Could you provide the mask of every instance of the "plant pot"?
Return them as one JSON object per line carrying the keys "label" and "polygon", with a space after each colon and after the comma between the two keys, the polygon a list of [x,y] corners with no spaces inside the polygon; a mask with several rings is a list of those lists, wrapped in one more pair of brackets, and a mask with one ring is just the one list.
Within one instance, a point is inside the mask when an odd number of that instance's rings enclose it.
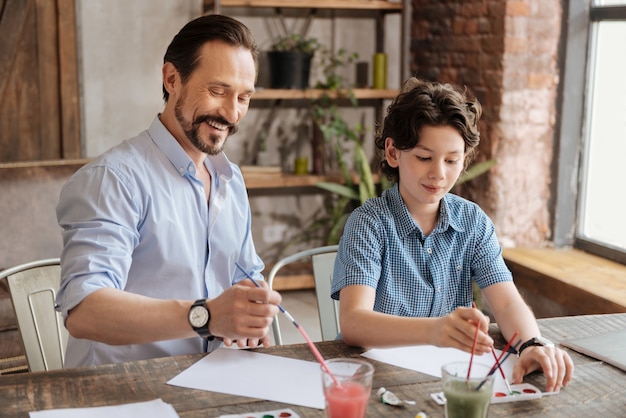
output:
{"label": "plant pot", "polygon": [[270,71],[270,80],[271,88],[282,89],[305,89],[308,87],[311,63],[313,55],[301,52],[283,51],[269,51],[268,56]]}

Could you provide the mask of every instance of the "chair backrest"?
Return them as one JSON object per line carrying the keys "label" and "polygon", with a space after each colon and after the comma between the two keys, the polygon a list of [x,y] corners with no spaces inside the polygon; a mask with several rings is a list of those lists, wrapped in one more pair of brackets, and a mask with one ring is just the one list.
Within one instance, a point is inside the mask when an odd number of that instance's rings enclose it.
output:
{"label": "chair backrest", "polygon": [[[311,257],[312,261],[321,332],[323,340],[334,340],[339,333],[338,306],[338,302],[331,299],[330,294],[331,280],[338,245],[331,245],[304,250],[279,260],[273,267],[268,275],[267,280],[270,288],[273,288],[273,281],[279,270],[286,265],[292,263],[301,259]],[[282,345],[282,340],[278,318],[275,317],[272,325],[275,344]]]}
{"label": "chair backrest", "polygon": [[331,283],[336,255],[336,248],[331,252],[316,254],[312,256],[313,267],[318,308],[320,321],[322,340],[335,340],[339,332],[339,327],[338,306],[339,302],[330,297],[331,291]]}
{"label": "chair backrest", "polygon": [[63,324],[62,315],[55,311],[55,302],[56,294],[60,284],[60,258],[53,258],[31,262],[0,271],[0,279],[6,277],[9,291],[11,298],[30,371],[40,371],[58,369],[63,367],[64,358],[68,337],[68,332]]}

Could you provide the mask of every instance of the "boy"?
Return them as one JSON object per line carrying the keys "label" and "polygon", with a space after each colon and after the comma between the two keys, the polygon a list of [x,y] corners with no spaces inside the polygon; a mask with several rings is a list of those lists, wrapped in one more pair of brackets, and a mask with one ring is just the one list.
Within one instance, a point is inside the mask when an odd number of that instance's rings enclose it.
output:
{"label": "boy", "polygon": [[384,175],[397,182],[394,186],[355,210],[348,219],[339,247],[333,277],[331,296],[340,300],[340,322],[343,338],[348,345],[376,347],[427,344],[443,347],[452,347],[471,352],[476,326],[480,326],[475,350],[479,354],[490,352],[493,342],[488,333],[489,318],[472,306],[472,280],[478,284],[491,308],[505,338],[510,339],[516,331],[522,343],[518,348],[520,357],[512,377],[514,383],[520,383],[524,375],[541,369],[547,378],[545,391],[557,391],[571,380],[574,366],[569,355],[541,336],[533,314],[520,295],[502,258],[493,223],[478,206],[449,192],[471,161],[479,141],[478,121],[482,110],[480,104],[449,84],[431,83],[412,78],[406,82],[402,92],[391,104],[375,144],[385,154],[381,167]]}

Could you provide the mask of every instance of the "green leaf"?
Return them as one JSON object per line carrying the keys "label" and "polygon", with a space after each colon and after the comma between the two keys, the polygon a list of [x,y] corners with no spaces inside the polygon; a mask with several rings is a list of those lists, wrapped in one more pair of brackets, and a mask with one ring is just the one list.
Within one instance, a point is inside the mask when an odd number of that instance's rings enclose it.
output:
{"label": "green leaf", "polygon": [[355,153],[355,165],[360,178],[360,188],[362,184],[363,190],[360,197],[361,205],[369,198],[377,196],[375,185],[369,164],[363,148],[360,144],[356,144],[354,151]]}
{"label": "green leaf", "polygon": [[340,170],[346,186],[351,187],[353,186],[353,182],[351,173],[349,168],[344,158],[343,159],[344,150],[339,142],[335,142],[335,155],[337,159]]}
{"label": "green leaf", "polygon": [[493,166],[497,164],[497,160],[493,159],[478,163],[473,165],[468,168],[467,171],[460,176],[455,185],[459,185],[471,180],[485,173],[490,170]]}
{"label": "green leaf", "polygon": [[317,182],[315,186],[325,190],[353,200],[359,200],[359,195],[353,188],[340,184],[332,182]]}
{"label": "green leaf", "polygon": [[341,217],[333,224],[330,230],[328,235],[326,244],[331,245],[338,244],[343,231],[344,227],[350,213],[343,213]]}

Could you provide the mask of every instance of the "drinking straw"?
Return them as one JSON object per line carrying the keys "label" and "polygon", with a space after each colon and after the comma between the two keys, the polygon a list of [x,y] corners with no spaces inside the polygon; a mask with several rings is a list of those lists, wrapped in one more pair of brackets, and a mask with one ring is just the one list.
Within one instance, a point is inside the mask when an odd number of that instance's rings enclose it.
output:
{"label": "drinking straw", "polygon": [[[338,380],[330,370],[327,364],[319,351],[309,337],[301,325],[299,325],[290,313],[282,307],[282,305],[278,304],[279,309],[294,325],[302,335],[316,358],[321,365],[324,369],[332,378],[336,386],[342,386]],[[260,284],[253,278],[236,262],[236,267],[249,279],[253,282],[255,286],[261,288]]]}
{"label": "drinking straw", "polygon": [[[480,389],[484,384],[487,380],[487,378],[493,374],[498,368],[501,368],[501,365],[505,362],[509,355],[510,355],[514,352],[510,351],[507,352],[505,351],[509,349],[510,343],[509,342],[503,351],[500,357],[502,360],[498,359],[498,361],[494,365],[483,381],[477,386],[476,391],[480,390]],[[521,338],[518,342],[513,345],[514,350],[516,350],[518,345],[521,344]],[[503,354],[506,352],[506,355]],[[504,355],[503,359],[502,355]]]}

